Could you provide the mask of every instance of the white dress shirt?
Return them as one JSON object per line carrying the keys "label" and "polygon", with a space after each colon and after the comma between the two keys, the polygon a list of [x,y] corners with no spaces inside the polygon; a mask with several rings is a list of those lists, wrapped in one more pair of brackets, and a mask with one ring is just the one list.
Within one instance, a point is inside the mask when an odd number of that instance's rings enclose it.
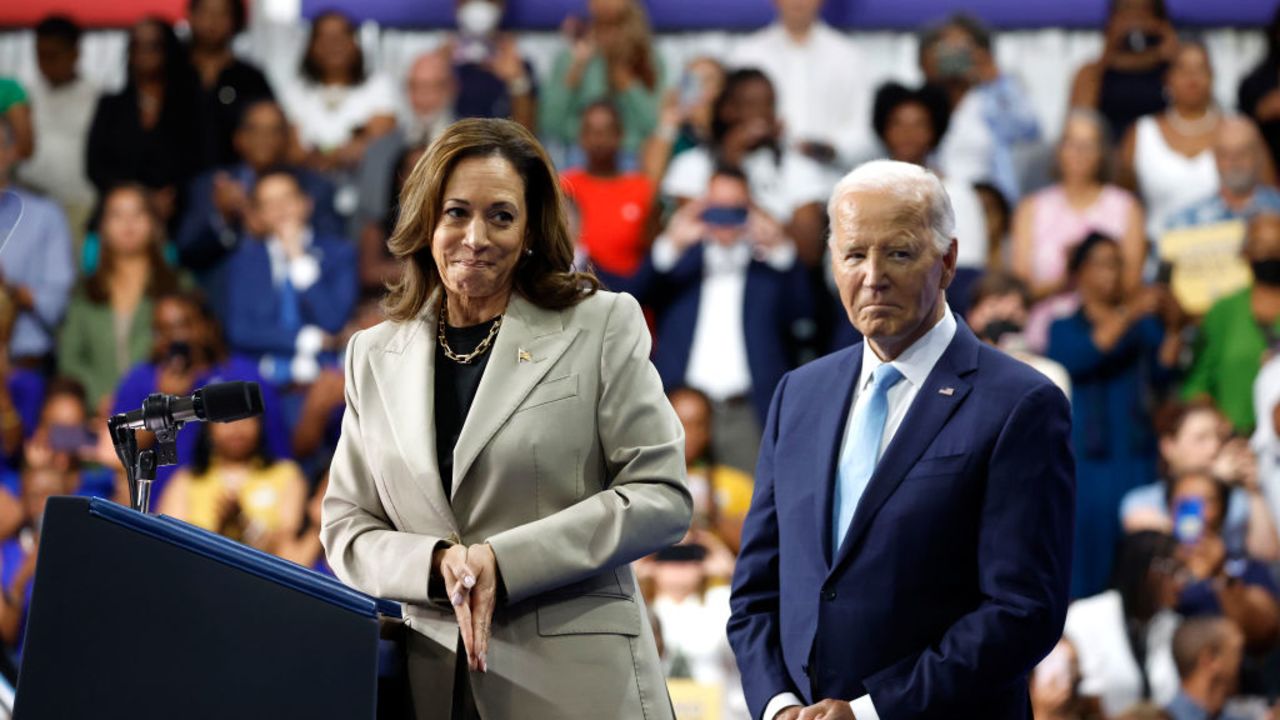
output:
{"label": "white dress shirt", "polygon": [[837,165],[849,168],[870,157],[876,149],[871,133],[872,86],[869,74],[852,70],[865,68],[866,64],[852,41],[819,20],[813,25],[803,43],[796,43],[782,25],[776,23],[742,39],[731,54],[728,65],[735,68],[753,67],[761,69],[772,81],[778,100],[778,110],[793,141],[819,141],[833,146],[838,152]]}
{"label": "white dress shirt", "polygon": [[[271,268],[273,286],[278,289],[282,286],[287,276],[293,289],[299,296],[319,280],[321,272],[320,262],[309,252],[314,236],[311,228],[303,228],[301,244],[304,253],[290,260],[280,240],[274,236],[269,237],[265,242]],[[295,355],[290,362],[290,374],[297,382],[311,382],[319,373],[319,366],[316,358],[322,349],[326,333],[321,327],[313,325],[304,325],[298,332],[295,342]],[[272,377],[268,367],[262,367],[264,375]],[[273,363],[275,358],[265,357],[263,363]]]}
{"label": "white dress shirt", "polygon": [[[903,374],[903,379],[889,389],[887,394],[888,412],[880,447],[882,456],[904,419],[920,389],[956,334],[957,323],[948,306],[941,319],[926,333],[890,363]],[[854,390],[853,402],[847,420],[839,456],[843,455],[844,446],[852,441],[852,420],[859,404],[866,402],[869,395],[864,392],[870,385],[874,371],[883,363],[868,343],[864,341],[860,376]],[[770,720],[787,707],[803,705],[802,701],[792,693],[783,693],[772,698],[766,707],[763,717]],[[857,720],[880,720],[869,694],[853,700],[851,706]]]}

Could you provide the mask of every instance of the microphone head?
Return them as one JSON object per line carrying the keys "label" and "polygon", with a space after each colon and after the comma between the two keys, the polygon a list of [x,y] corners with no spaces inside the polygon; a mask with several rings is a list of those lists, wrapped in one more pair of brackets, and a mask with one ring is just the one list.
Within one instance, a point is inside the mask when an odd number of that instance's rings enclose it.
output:
{"label": "microphone head", "polygon": [[193,397],[197,418],[209,422],[230,422],[258,415],[263,412],[263,403],[260,386],[255,382],[236,381],[209,385],[195,392]]}

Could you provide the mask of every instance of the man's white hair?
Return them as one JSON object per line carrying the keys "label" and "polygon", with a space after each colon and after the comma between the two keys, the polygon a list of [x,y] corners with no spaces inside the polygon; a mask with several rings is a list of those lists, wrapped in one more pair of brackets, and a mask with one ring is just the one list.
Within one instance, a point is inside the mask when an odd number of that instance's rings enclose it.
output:
{"label": "man's white hair", "polygon": [[955,236],[955,217],[951,202],[939,178],[933,173],[915,164],[890,160],[877,160],[863,163],[843,177],[834,188],[828,207],[828,214],[833,230],[853,220],[858,211],[857,204],[848,196],[852,193],[868,191],[886,193],[905,206],[904,210],[918,215],[920,226],[928,230],[935,249],[941,254],[947,253]]}

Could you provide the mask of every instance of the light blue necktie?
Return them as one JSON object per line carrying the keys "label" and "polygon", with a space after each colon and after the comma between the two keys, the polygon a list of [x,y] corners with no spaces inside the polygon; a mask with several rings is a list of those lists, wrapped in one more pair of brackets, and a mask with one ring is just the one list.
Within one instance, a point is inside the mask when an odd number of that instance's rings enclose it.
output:
{"label": "light blue necktie", "polygon": [[869,394],[864,403],[856,403],[850,434],[841,454],[833,505],[833,531],[832,556],[837,553],[852,521],[857,505],[871,478],[879,458],[880,448],[888,413],[887,392],[904,377],[899,370],[886,362],[873,371],[870,387],[864,391]]}

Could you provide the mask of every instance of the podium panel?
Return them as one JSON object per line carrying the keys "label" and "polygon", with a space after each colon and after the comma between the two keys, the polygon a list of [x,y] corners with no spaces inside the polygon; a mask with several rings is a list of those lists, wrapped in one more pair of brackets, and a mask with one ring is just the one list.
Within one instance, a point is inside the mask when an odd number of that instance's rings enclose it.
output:
{"label": "podium panel", "polygon": [[327,577],[168,517],[148,516],[100,499],[52,498],[46,510],[15,707],[15,718],[172,718],[221,720],[227,718],[375,718],[377,705],[379,617],[399,618],[399,605],[366,597]]}

